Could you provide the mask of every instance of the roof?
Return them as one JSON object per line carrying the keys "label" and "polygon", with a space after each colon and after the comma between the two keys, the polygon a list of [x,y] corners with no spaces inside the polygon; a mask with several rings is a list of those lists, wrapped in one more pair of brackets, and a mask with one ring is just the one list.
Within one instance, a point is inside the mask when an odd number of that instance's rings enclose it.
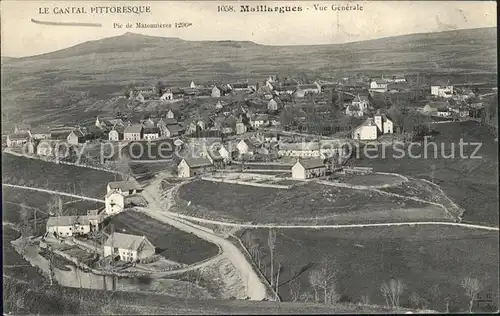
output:
{"label": "roof", "polygon": [[304,85],[300,85],[296,88],[301,89],[318,89],[318,86],[315,84],[302,84]]}
{"label": "roof", "polygon": [[191,137],[196,138],[221,138],[222,136],[222,134],[220,130],[200,130],[202,131],[198,131],[192,134]]}
{"label": "roof", "polygon": [[184,129],[181,126],[177,125],[168,125],[167,124],[166,129],[172,133],[173,131],[173,133],[182,131]]}
{"label": "roof", "polygon": [[69,135],[73,131],[51,131],[51,138],[56,139],[62,139],[66,140]]}
{"label": "roof", "polygon": [[144,128],[143,132],[145,133],[143,134],[157,134],[161,131],[158,130],[160,129],[156,127],[152,127],[148,128]]}
{"label": "roof", "polygon": [[165,118],[161,120],[166,124],[164,125],[177,125],[178,123],[178,121],[174,118]]}
{"label": "roof", "polygon": [[384,79],[373,79],[372,82],[376,82],[378,84],[387,84],[387,81]]}
{"label": "roof", "polygon": [[449,105],[449,103],[445,101],[431,101],[425,105],[435,109],[442,108],[447,108]]}
{"label": "roof", "polygon": [[297,162],[299,163],[306,169],[312,169],[326,166],[323,159],[317,159],[313,158],[311,159],[301,159]]}
{"label": "roof", "polygon": [[299,151],[306,150],[319,150],[320,147],[318,142],[302,142],[300,143],[279,143],[278,148],[280,150],[301,150]]}
{"label": "roof", "polygon": [[147,241],[147,238],[144,236],[133,235],[114,232],[106,241],[103,246],[109,246],[121,249],[133,250],[137,250],[140,248],[144,241]]}
{"label": "roof", "polygon": [[112,130],[114,130],[118,132],[119,134],[123,134],[125,129],[125,127],[120,125],[116,125]]}
{"label": "roof", "polygon": [[268,115],[266,114],[256,114],[254,118],[252,119],[255,121],[264,121],[268,120]]}
{"label": "roof", "polygon": [[376,126],[376,125],[373,118],[368,118],[361,124],[360,124],[357,128],[365,126]]}
{"label": "roof", "polygon": [[109,189],[113,189],[128,190],[141,189],[141,186],[131,181],[119,181],[115,182],[109,182],[108,185],[111,188]]}
{"label": "roof", "polygon": [[229,85],[234,89],[241,89],[246,88],[244,89],[248,88],[248,83],[233,83]]}
{"label": "roof", "polygon": [[26,139],[30,137],[30,134],[26,132],[22,132],[20,133],[14,133],[9,135],[9,139],[14,140]]}
{"label": "roof", "polygon": [[431,86],[438,86],[442,87],[446,86],[451,85],[451,82],[443,80],[436,80],[436,82],[435,80]]}
{"label": "roof", "polygon": [[140,124],[134,124],[125,128],[124,133],[140,133],[143,128],[144,127]]}
{"label": "roof", "polygon": [[51,129],[42,127],[39,127],[31,129],[31,133],[34,134],[50,134],[50,130]]}
{"label": "roof", "polygon": [[100,221],[102,217],[99,215],[84,215],[80,216],[52,216],[48,218],[46,226],[71,226],[77,223],[81,225],[85,225],[90,223],[90,220],[96,220]]}
{"label": "roof", "polygon": [[[76,130],[72,132],[75,136],[79,138],[81,137],[85,137],[84,133],[80,130]],[[72,134],[70,132],[70,134],[68,136]]]}
{"label": "roof", "polygon": [[123,197],[123,195],[122,195],[117,191],[119,190],[112,190],[106,194],[105,197],[107,198],[114,194],[117,194]]}
{"label": "roof", "polygon": [[183,159],[187,164],[190,168],[195,168],[207,166],[212,165],[211,161],[207,158],[204,157],[200,158],[185,158]]}

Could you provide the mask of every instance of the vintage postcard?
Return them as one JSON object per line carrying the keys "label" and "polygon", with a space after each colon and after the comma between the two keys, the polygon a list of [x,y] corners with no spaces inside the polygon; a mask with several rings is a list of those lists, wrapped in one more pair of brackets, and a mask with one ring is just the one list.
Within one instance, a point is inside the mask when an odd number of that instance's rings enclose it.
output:
{"label": "vintage postcard", "polygon": [[2,0],[1,9],[2,208],[4,313],[13,315],[247,314],[497,313],[499,308],[499,273],[497,11],[495,1],[25,1]]}

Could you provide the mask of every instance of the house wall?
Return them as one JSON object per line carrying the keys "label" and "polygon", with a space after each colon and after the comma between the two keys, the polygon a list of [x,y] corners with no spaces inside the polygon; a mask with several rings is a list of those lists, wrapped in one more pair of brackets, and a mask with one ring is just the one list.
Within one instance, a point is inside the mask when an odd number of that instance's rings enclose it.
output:
{"label": "house wall", "polygon": [[127,140],[140,140],[141,138],[141,133],[125,133],[124,135],[124,139]]}
{"label": "house wall", "polygon": [[383,123],[383,133],[386,134],[392,134],[394,132],[393,123],[392,121],[388,120]]}
{"label": "house wall", "polygon": [[109,132],[108,137],[110,141],[118,141],[119,139],[119,133],[115,130],[113,130]]}
{"label": "house wall", "polygon": [[110,196],[105,198],[105,210],[106,214],[116,214],[120,212],[124,209],[124,196],[118,193],[115,193]]}
{"label": "house wall", "polygon": [[375,125],[371,126],[362,126],[355,129],[352,136],[354,140],[376,140],[378,136],[378,127]]}
{"label": "house wall", "polygon": [[46,134],[42,133],[38,134],[39,133],[35,134],[32,134],[33,139],[37,140],[46,139],[50,137],[50,134]]}
{"label": "house wall", "polygon": [[59,226],[47,226],[46,231],[50,234],[56,233],[58,237],[70,237],[74,235],[81,234],[88,234],[90,231],[90,225],[86,224],[88,225],[81,225]]}
{"label": "house wall", "polygon": [[159,138],[159,134],[155,133],[157,134],[144,134],[144,139],[149,140],[154,140]]}
{"label": "house wall", "polygon": [[240,141],[237,146],[237,148],[240,154],[244,154],[248,153],[249,149],[247,144],[245,142],[241,141]]}
{"label": "house wall", "polygon": [[219,98],[221,95],[221,93],[219,89],[215,88],[212,91],[211,96],[215,98]]}

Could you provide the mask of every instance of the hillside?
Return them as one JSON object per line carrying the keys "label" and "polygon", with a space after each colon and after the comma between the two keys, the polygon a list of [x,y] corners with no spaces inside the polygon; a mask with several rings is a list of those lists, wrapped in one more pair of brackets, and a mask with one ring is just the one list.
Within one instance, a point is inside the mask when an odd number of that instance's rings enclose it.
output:
{"label": "hillside", "polygon": [[8,121],[15,121],[21,118],[33,121],[39,121],[77,115],[91,117],[99,112],[84,112],[82,104],[78,106],[80,113],[70,109],[72,105],[82,100],[95,101],[109,98],[111,94],[119,93],[128,83],[151,84],[161,80],[171,85],[186,85],[192,80],[201,83],[242,79],[261,80],[271,74],[297,75],[305,72],[309,78],[320,77],[326,78],[343,73],[363,72],[368,75],[379,75],[383,73],[426,71],[433,74],[448,73],[489,74],[494,77],[496,72],[496,28],[484,28],[392,37],[360,42],[344,44],[301,46],[268,46],[246,41],[187,41],[177,38],[163,38],[130,33],[81,44],[51,53],[30,57],[2,60],[2,108],[8,116]]}

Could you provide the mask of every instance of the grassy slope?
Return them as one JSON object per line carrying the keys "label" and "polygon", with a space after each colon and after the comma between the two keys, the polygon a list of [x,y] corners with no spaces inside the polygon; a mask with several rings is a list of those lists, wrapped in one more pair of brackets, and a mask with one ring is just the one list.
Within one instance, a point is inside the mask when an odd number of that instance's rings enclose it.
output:
{"label": "grassy slope", "polygon": [[115,181],[115,174],[98,170],[49,162],[6,154],[2,154],[2,174],[4,183],[30,186],[39,188],[48,189],[96,198],[103,198],[106,193],[106,187],[108,182]]}
{"label": "grassy slope", "polygon": [[161,38],[131,34],[88,42],[63,50],[43,55],[12,60],[3,63],[3,85],[2,106],[8,113],[12,122],[21,118],[37,121],[93,117],[100,113],[116,109],[103,106],[90,110],[89,106],[98,101],[107,99],[121,90],[128,83],[153,84],[160,79],[172,85],[186,86],[192,80],[200,82],[235,80],[244,78],[261,80],[270,74],[277,73],[287,75],[305,72],[311,77],[332,75],[332,70],[345,69],[354,72],[363,72],[368,75],[380,75],[382,71],[427,71],[431,73],[447,73],[451,71],[494,74],[496,63],[496,28],[481,29],[403,36],[339,45],[289,46],[266,46],[248,42],[192,42],[169,38]]}
{"label": "grassy slope", "polygon": [[[243,222],[292,224],[303,223],[315,223],[319,218],[319,223],[330,224],[363,223],[402,220],[419,220],[439,218],[446,220],[447,216],[441,210],[423,203],[386,196],[375,192],[355,190],[328,186],[312,183],[287,190],[256,187],[234,184],[216,183],[208,181],[196,181],[182,185],[179,191],[179,199],[186,201],[191,201],[191,205],[180,211],[199,217],[219,220],[223,218],[232,221]],[[427,209],[427,211],[406,211],[411,208]]]}
{"label": "grassy slope", "polygon": [[[480,278],[486,290],[481,293],[492,292],[495,298],[498,293],[498,233],[472,230],[450,227],[414,227],[390,228],[301,230],[297,229],[278,230],[275,252],[275,266],[280,262],[283,268],[280,278],[280,294],[284,300],[290,300],[289,286],[288,281],[298,275],[302,293],[311,291],[308,281],[310,269],[326,256],[338,270],[337,291],[344,296],[343,300],[359,302],[363,295],[368,295],[371,303],[384,304],[384,299],[379,290],[380,284],[392,278],[400,278],[407,286],[400,302],[408,307],[410,293],[415,292],[429,302],[431,308],[443,310],[444,304],[444,297],[450,297],[450,309],[461,310],[466,306],[466,301],[459,283],[461,278],[468,276]],[[269,264],[270,260],[269,251],[267,246],[268,230],[245,230],[242,238],[249,234],[262,248],[262,260],[267,267],[265,271],[268,276],[270,272]],[[431,290],[434,285],[439,285],[440,292],[437,298],[432,298]]]}
{"label": "grassy slope", "polygon": [[[363,159],[355,161],[356,165],[373,167],[378,171],[388,171],[430,180],[432,173],[432,166],[435,166],[434,177],[434,182],[438,184],[451,199],[461,207],[465,208],[464,220],[469,221],[498,225],[498,145],[486,127],[473,122],[438,124],[432,126],[439,133],[433,141],[438,144],[438,159],[434,158],[433,146],[428,147],[428,159],[423,158],[423,152],[418,152],[418,146],[411,151],[416,155],[422,153],[422,158],[412,159],[408,157],[396,160],[388,149],[386,159]],[[461,138],[466,142],[481,142],[482,146],[475,155],[482,157],[478,159],[461,158],[458,143]],[[456,154],[454,159],[442,159],[441,144],[445,144],[445,154],[448,155],[453,142]],[[474,150],[476,146],[468,146],[463,149],[466,156],[470,156]]]}
{"label": "grassy slope", "polygon": [[173,227],[157,221],[143,214],[131,211],[129,211],[116,215],[110,220],[113,225],[116,232],[122,232],[130,234],[145,235],[155,246],[165,258],[177,262],[189,264],[194,263],[212,257],[218,253],[218,247],[199,238],[194,235],[181,231]]}

